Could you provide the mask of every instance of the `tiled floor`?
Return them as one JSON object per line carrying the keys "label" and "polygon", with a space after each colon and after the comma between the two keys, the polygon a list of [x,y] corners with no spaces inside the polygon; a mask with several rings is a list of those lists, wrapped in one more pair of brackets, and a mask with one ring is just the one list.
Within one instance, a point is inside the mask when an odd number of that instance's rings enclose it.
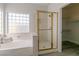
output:
{"label": "tiled floor", "polygon": [[56,52],[56,53],[45,54],[41,56],[79,56],[79,45],[66,41],[64,42],[63,43],[63,52],[61,53]]}

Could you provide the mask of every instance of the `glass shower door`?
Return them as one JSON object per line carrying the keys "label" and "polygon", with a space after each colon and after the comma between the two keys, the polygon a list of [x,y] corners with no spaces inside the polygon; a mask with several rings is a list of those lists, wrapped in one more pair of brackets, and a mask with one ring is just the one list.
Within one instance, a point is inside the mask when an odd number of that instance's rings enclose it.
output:
{"label": "glass shower door", "polygon": [[39,15],[38,20],[38,33],[39,43],[38,41],[39,45],[38,43],[39,47],[39,50],[46,50],[54,48],[53,47],[53,13],[49,12],[40,12],[42,11],[38,12],[38,17]]}

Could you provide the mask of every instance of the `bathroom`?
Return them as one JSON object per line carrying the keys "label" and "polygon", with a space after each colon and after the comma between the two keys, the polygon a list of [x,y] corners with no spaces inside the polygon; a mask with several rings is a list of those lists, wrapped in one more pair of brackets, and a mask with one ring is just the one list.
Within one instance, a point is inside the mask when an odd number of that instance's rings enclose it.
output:
{"label": "bathroom", "polygon": [[31,3],[1,3],[0,6],[0,19],[1,17],[0,23],[1,21],[0,25],[1,29],[0,27],[0,34],[1,32],[0,39],[1,37],[0,44],[0,49],[1,47],[0,52],[1,52],[0,55],[24,55],[22,56],[27,55],[40,55],[56,52],[60,52],[62,51],[62,47],[61,43],[62,45],[61,39],[62,41],[61,34],[62,28],[61,24],[62,25],[61,21],[62,21],[61,13],[62,7],[63,7],[68,4],[63,3],[59,4],[47,3],[33,3],[35,4]]}
{"label": "bathroom", "polygon": [[[40,3],[40,4],[37,4],[37,3],[35,4],[30,3],[28,4],[28,3],[0,3],[0,55],[23,55],[24,56],[24,55],[38,55],[38,54],[45,54],[45,53],[49,53],[54,50],[53,49],[57,51],[57,48],[56,47],[57,47],[57,38],[56,38],[57,34],[54,33],[57,33],[57,27],[56,26],[57,26],[57,17],[58,15],[57,15],[57,12],[55,12],[54,13],[50,11],[50,12],[48,12],[48,6],[50,4],[46,3],[46,4],[42,4]],[[47,41],[45,41],[46,42],[45,44],[44,47],[46,47],[47,49],[52,47],[53,49],[45,50],[45,51],[39,51],[39,49],[41,49],[41,46],[42,48],[45,49],[45,48],[43,48],[42,44],[43,45],[42,42],[44,43],[44,41],[41,41],[39,40],[39,42],[38,42],[38,36],[41,36],[38,34],[38,30],[37,30],[38,29],[38,20],[37,19],[38,17],[40,17],[40,19],[42,14],[39,16],[37,15],[38,11],[45,11],[46,12],[43,16],[42,18],[46,17],[47,16],[48,18],[46,18],[47,20],[46,20],[48,22],[48,24],[46,22],[42,21],[42,22],[45,22],[40,25],[45,25],[45,26],[42,27],[41,28],[44,28],[45,27],[46,30],[49,29],[47,32],[45,31],[45,32],[41,33],[41,35],[42,37],[40,37],[41,38],[41,40],[43,40],[45,38],[45,36],[47,36],[46,38],[49,39],[48,42]],[[55,34],[53,38],[56,40],[51,39],[52,36],[50,35]],[[52,25],[53,26],[54,25],[54,28],[50,29]],[[54,22],[53,22],[54,24],[51,23],[52,20],[52,18]],[[46,26],[46,24],[48,25],[49,24],[50,26]],[[53,44],[53,47],[52,47],[51,43]],[[51,21],[48,21],[48,19],[51,20]],[[48,46],[45,45],[48,43]],[[46,13],[48,14],[45,16]],[[55,30],[52,29],[56,28]],[[54,31],[52,32],[52,30]],[[41,43],[41,45],[39,45]],[[53,13],[53,16],[52,16]],[[51,33],[53,33],[51,34]],[[46,34],[48,34],[46,35]],[[42,38],[43,37],[43,39]],[[56,20],[55,19],[56,19]],[[40,23],[39,23],[40,24]],[[44,23],[45,23],[45,24]],[[46,27],[45,27],[46,26]],[[46,28],[47,28],[47,29]],[[45,32],[46,32],[46,33]],[[50,36],[51,36],[51,37]],[[38,47],[39,46],[39,47]]]}

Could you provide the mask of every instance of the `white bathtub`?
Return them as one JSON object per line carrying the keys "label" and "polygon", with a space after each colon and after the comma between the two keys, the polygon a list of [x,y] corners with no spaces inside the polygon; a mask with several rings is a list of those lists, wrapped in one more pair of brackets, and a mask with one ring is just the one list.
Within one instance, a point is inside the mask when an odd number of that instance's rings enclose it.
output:
{"label": "white bathtub", "polygon": [[0,45],[0,50],[7,50],[11,49],[24,48],[29,47],[33,47],[33,39],[29,39],[25,40],[14,40],[11,42],[3,44]]}
{"label": "white bathtub", "polygon": [[26,40],[14,40],[14,41],[9,43],[3,44],[0,45],[0,56],[28,56],[33,55],[33,40],[32,39],[28,39]]}
{"label": "white bathtub", "polygon": [[[37,50],[39,49],[35,48],[36,46],[37,48],[37,44],[35,43],[37,38],[35,36],[35,39],[33,39],[33,35],[28,34],[30,35],[24,34],[14,34],[10,35],[12,34],[8,35],[8,36],[12,36],[13,37],[13,41],[8,43],[0,44],[0,56],[27,56],[34,55],[34,53],[37,54],[36,51]],[[35,46],[35,47],[34,48],[34,46]],[[33,51],[34,51],[34,52],[33,53]]]}

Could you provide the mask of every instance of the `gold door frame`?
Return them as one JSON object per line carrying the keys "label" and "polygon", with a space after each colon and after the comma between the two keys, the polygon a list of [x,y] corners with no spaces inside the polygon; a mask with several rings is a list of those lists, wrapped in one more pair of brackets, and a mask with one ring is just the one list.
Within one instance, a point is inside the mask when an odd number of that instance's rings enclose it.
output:
{"label": "gold door frame", "polygon": [[[53,49],[53,24],[52,26],[53,22],[53,13],[57,13],[57,40],[58,38],[58,13],[56,12],[44,11],[38,10],[37,13],[37,26],[38,38],[38,51],[41,51]],[[51,19],[51,48],[43,49],[39,49],[39,21],[40,17],[39,19],[39,13],[51,13],[52,14]]]}

